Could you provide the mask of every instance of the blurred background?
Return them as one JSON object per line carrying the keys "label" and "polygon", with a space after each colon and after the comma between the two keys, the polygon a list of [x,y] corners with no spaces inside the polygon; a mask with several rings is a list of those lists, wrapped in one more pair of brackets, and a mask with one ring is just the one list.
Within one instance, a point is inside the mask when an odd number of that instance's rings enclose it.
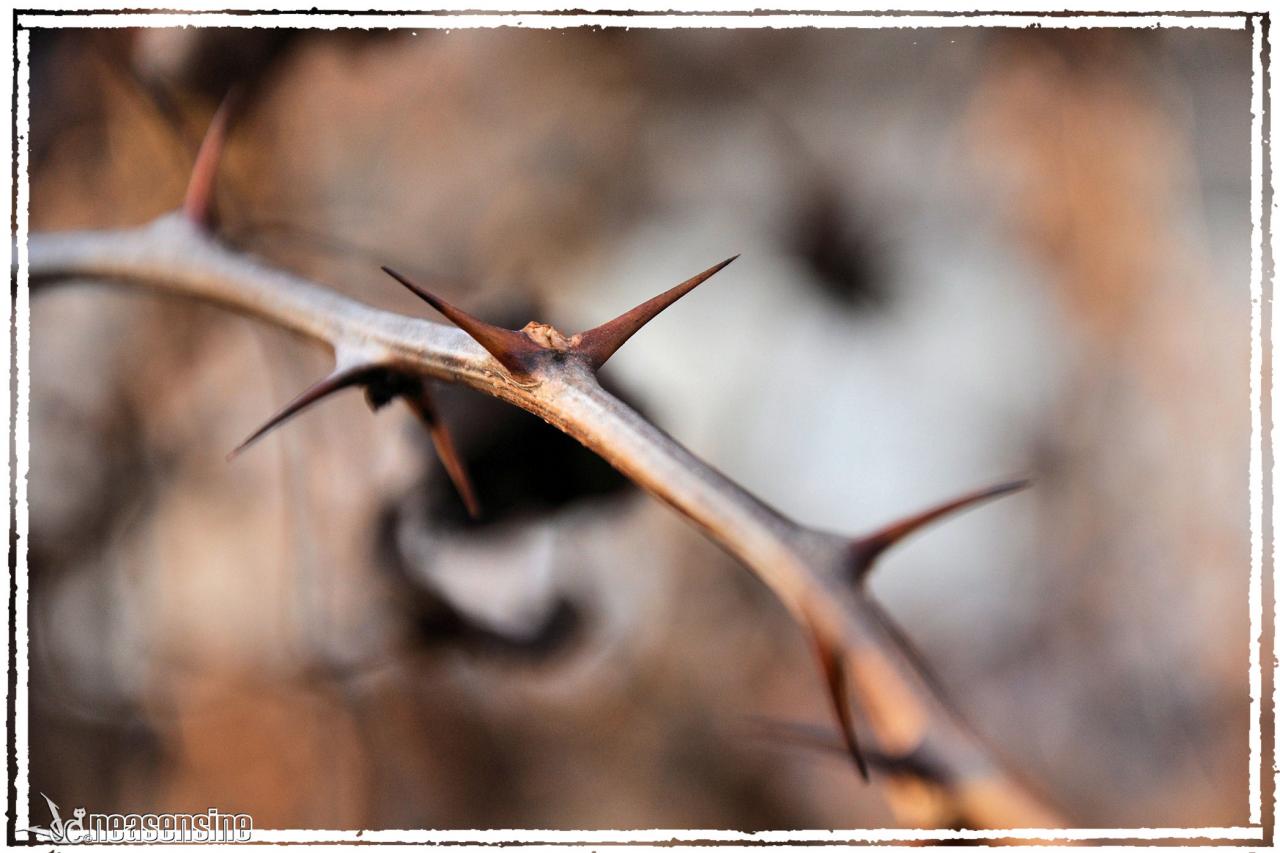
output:
{"label": "blurred background", "polygon": [[[607,385],[687,446],[783,512],[816,526],[855,534],[974,487],[1030,474],[1036,487],[924,533],[885,559],[871,585],[1007,763],[1078,826],[1227,826],[1247,822],[1247,684],[1250,35],[1245,31],[806,30],[319,31],[163,29],[32,32],[32,230],[131,227],[177,206],[208,118],[233,84],[242,91],[216,193],[223,240],[373,305],[439,319],[377,270],[389,263],[490,321],[586,329],[737,251],[743,257],[640,334],[603,372]],[[827,700],[806,640],[763,585],[678,518],[536,418],[459,388],[437,393],[486,511],[470,523],[415,419],[400,406],[371,415],[355,391],[322,404],[228,463],[226,451],[331,365],[324,348],[220,309],[122,287],[71,283],[33,298],[31,472],[32,792],[100,812],[247,811],[261,828],[791,828],[945,824],[945,814],[897,812],[840,757],[780,738],[768,720],[831,726]]]}

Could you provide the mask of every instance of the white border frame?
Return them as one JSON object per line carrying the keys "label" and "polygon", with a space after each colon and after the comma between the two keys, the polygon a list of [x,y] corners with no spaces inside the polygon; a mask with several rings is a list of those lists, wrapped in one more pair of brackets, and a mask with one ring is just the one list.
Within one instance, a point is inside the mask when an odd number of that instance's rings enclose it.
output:
{"label": "white border frame", "polygon": [[[788,843],[876,843],[984,841],[1261,841],[1264,837],[1262,801],[1262,669],[1264,528],[1263,427],[1263,321],[1280,319],[1280,307],[1273,298],[1270,315],[1263,317],[1264,283],[1264,177],[1270,177],[1271,134],[1280,129],[1270,85],[1264,94],[1263,54],[1267,48],[1259,12],[1201,13],[1205,4],[1183,1],[1165,4],[1186,13],[1051,15],[1015,12],[989,14],[851,12],[844,8],[825,12],[716,13],[717,0],[693,0],[690,13],[670,14],[667,2],[632,2],[636,16],[587,12],[562,14],[530,0],[518,0],[503,5],[463,0],[439,3],[437,13],[335,14],[258,13],[247,0],[219,3],[220,8],[254,11],[252,16],[205,10],[200,0],[176,0],[165,5],[187,13],[137,12],[132,0],[106,0],[96,4],[47,2],[63,13],[25,12],[3,23],[16,50],[17,80],[9,63],[4,77],[17,96],[15,155],[17,159],[16,231],[17,295],[12,306],[5,302],[5,320],[16,318],[17,397],[14,425],[16,476],[14,483],[16,533],[15,690],[16,797],[13,830],[20,841],[30,834],[15,827],[30,827],[28,757],[22,746],[28,740],[27,543],[29,523],[25,484],[29,473],[30,313],[26,249],[28,229],[29,28],[204,27],[346,29],[429,29],[618,27],[627,28],[1047,28],[1137,28],[1252,29],[1251,153],[1250,374],[1251,428],[1250,463],[1249,693],[1250,697],[1249,826],[1188,828],[959,830],[901,829],[815,830],[749,832],[726,830],[663,830],[574,831],[564,830],[254,830],[252,843],[315,843],[352,850],[372,844],[505,845],[626,844],[639,846],[702,842],[784,846]],[[1273,716],[1280,703],[1280,660],[1272,656]],[[1280,584],[1273,584],[1273,644],[1280,625]],[[1280,775],[1274,763],[1273,822],[1280,802]],[[1272,500],[1271,544],[1280,528],[1280,507]],[[1270,484],[1280,475],[1280,456],[1273,455]],[[1270,364],[1275,367],[1280,348],[1272,333]],[[1273,230],[1269,245],[1273,265],[1280,242]],[[1280,381],[1273,368],[1270,400],[1275,400]],[[829,0],[804,3],[809,10],[832,6]],[[1277,428],[1273,419],[1268,435],[1273,449]],[[1263,117],[1269,109],[1271,119],[1264,136]],[[149,845],[166,849],[188,849],[182,845]],[[231,850],[244,845],[201,845]],[[3,349],[12,358],[8,336]]]}
{"label": "white border frame", "polygon": [[[15,139],[18,181],[16,203],[17,292],[14,307],[16,314],[15,339],[17,371],[16,407],[14,424],[16,476],[13,495],[16,527],[14,531],[16,606],[13,611],[15,644],[13,651],[16,674],[16,691],[13,744],[26,744],[29,739],[28,689],[29,667],[27,618],[28,586],[27,567],[28,518],[27,481],[30,470],[29,450],[30,350],[30,313],[27,244],[29,221],[29,84],[29,32],[15,32],[17,108]],[[29,827],[26,804],[29,799],[28,754],[23,748],[16,747],[15,783],[18,793],[15,827]]]}

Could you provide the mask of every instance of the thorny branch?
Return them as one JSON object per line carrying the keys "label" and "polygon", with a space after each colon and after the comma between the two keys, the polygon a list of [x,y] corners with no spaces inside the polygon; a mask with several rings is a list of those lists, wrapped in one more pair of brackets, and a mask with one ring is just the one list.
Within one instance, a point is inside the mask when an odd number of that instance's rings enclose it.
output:
{"label": "thorny branch", "polygon": [[429,379],[465,385],[531,412],[601,456],[635,483],[682,514],[765,582],[812,640],[846,750],[865,779],[869,765],[853,728],[857,710],[872,735],[865,748],[878,772],[885,773],[888,800],[904,814],[922,791],[941,805],[940,822],[972,828],[1058,827],[1063,821],[1001,768],[975,733],[960,718],[905,637],[867,594],[862,581],[883,550],[937,518],[1021,487],[1017,482],[969,494],[861,538],[815,530],[786,518],[700,459],[599,386],[595,372],[650,319],[734,260],[730,258],[603,325],[571,337],[539,322],[517,331],[492,326],[452,306],[390,269],[384,270],[455,323],[457,328],[376,309],[226,248],[211,232],[213,184],[226,126],[226,109],[219,111],[200,152],[182,209],[137,229],[36,234],[28,242],[29,273],[33,280],[88,278],[128,282],[202,299],[307,336],[333,348],[334,372],[305,391],[247,439],[232,455],[304,408],[343,388],[362,387],[373,409],[400,397],[425,422],[446,469],[471,513],[480,512],[477,500],[428,392]]}

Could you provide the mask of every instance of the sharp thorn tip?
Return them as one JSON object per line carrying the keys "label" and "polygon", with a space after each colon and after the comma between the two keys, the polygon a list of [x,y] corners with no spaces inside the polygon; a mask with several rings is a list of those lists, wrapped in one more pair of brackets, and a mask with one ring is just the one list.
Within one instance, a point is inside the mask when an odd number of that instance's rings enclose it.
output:
{"label": "sharp thorn tip", "polygon": [[427,430],[441,464],[460,497],[470,519],[474,521],[481,517],[482,512],[476,491],[453,441],[447,425],[441,418],[426,381],[420,380],[415,388],[400,395],[423,423]]}
{"label": "sharp thorn tip", "polygon": [[853,760],[864,782],[869,780],[867,761],[859,742],[853,718],[848,689],[844,655],[835,645],[825,638],[815,622],[808,625],[814,649],[818,657],[846,751]]}
{"label": "sharp thorn tip", "polygon": [[863,580],[882,553],[908,536],[934,522],[986,501],[1025,489],[1033,483],[1030,479],[1025,478],[999,484],[975,491],[938,505],[885,527],[873,533],[853,540],[852,545],[852,572],[855,580]]}
{"label": "sharp thorn tip", "polygon": [[208,229],[212,226],[214,213],[214,193],[217,174],[223,156],[231,113],[238,99],[239,88],[233,87],[224,98],[212,118],[199,147],[184,197],[182,211],[186,219],[201,228]]}
{"label": "sharp thorn tip", "polygon": [[228,455],[228,462],[232,460],[266,434],[317,402],[338,391],[364,381],[370,373],[379,369],[377,365],[360,365],[355,367],[337,370],[305,390],[276,413],[250,435]]}
{"label": "sharp thorn tip", "polygon": [[699,285],[723,269],[739,256],[734,255],[622,314],[610,321],[580,334],[578,338],[577,350],[596,371],[603,366],[611,356],[637,332],[661,312]]}

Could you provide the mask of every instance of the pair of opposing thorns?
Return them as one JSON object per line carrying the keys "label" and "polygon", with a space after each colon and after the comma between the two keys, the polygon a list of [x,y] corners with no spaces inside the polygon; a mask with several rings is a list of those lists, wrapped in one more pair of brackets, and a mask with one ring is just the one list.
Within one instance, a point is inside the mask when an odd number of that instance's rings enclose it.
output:
{"label": "pair of opposing thorns", "polygon": [[[625,342],[661,312],[735,260],[734,255],[602,325],[568,338],[547,324],[532,322],[519,331],[489,324],[453,306],[386,266],[383,270],[471,336],[517,382],[528,383],[540,373],[564,369],[570,360],[597,372]],[[337,345],[335,370],[282,408],[232,452],[231,457],[306,408],[345,388],[361,387],[374,411],[399,398],[425,423],[443,465],[472,517],[479,515],[480,504],[449,434],[432,400],[427,379],[401,366],[354,357]],[[863,536],[847,539],[846,563],[850,581],[861,584],[880,554],[923,526],[973,505],[1026,487],[1027,481],[1016,481],[980,490],[947,502]],[[212,227],[214,181],[227,129],[230,99],[218,110],[200,147],[184,201],[183,215],[205,231]],[[846,746],[864,779],[868,777],[867,762],[855,735],[843,649],[812,624],[808,624]]]}
{"label": "pair of opposing thorns", "polygon": [[[627,340],[657,314],[734,260],[730,258],[602,325],[568,338],[549,325],[531,322],[518,332],[486,323],[453,306],[386,266],[384,271],[460,327],[489,352],[506,371],[519,380],[529,380],[540,367],[554,369],[553,360],[569,358],[578,360],[596,372]],[[303,392],[273,416],[232,452],[233,456],[304,409],[347,387],[364,387],[370,407],[376,410],[397,398],[402,398],[426,425],[441,461],[473,518],[479,516],[479,502],[447,430],[436,409],[424,378],[386,364],[374,362],[343,363],[339,352],[339,364],[332,373]]]}

